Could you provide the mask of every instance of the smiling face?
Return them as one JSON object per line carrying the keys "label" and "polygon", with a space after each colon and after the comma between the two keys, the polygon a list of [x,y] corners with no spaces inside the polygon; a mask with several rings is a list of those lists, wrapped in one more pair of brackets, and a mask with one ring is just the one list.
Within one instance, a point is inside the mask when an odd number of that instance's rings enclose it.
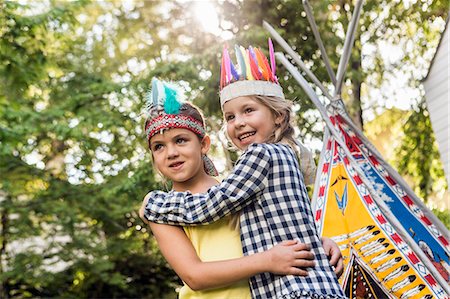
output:
{"label": "smiling face", "polygon": [[204,137],[201,141],[198,136],[189,130],[177,128],[164,130],[163,133],[154,135],[150,140],[150,149],[152,152],[154,163],[158,170],[166,177],[172,181],[174,190],[185,189],[186,186],[195,184],[203,179],[207,175],[204,169],[203,164],[202,155],[207,153],[209,149],[210,141],[208,137]]}
{"label": "smiling face", "polygon": [[247,96],[238,97],[228,101],[223,105],[223,112],[227,127],[227,132],[233,144],[243,151],[252,143],[264,143],[273,133],[276,127],[275,124],[279,120],[275,118],[270,109],[259,101]]}

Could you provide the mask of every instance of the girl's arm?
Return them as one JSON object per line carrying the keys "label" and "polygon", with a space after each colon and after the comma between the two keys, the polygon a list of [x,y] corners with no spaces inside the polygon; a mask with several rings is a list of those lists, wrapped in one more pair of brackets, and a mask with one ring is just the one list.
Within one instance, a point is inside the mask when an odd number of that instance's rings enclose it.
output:
{"label": "girl's arm", "polygon": [[271,168],[271,158],[265,146],[261,144],[252,144],[241,157],[230,175],[218,185],[211,187],[206,193],[192,194],[189,192],[172,192],[153,191],[149,193],[150,200],[145,209],[145,217],[152,222],[163,223],[177,225],[191,225],[211,223],[231,213],[237,212],[258,199],[258,193],[262,192],[267,184],[269,172]]}
{"label": "girl's arm", "polygon": [[314,267],[313,255],[307,246],[296,241],[286,241],[275,246],[271,249],[264,252],[229,260],[209,262],[202,262],[199,258],[190,241],[181,227],[152,223],[150,223],[150,227],[157,241],[161,251],[167,261],[183,281],[193,290],[198,290],[222,287],[263,272],[270,272],[281,275],[296,275],[307,276],[307,271],[303,269],[309,267]]}

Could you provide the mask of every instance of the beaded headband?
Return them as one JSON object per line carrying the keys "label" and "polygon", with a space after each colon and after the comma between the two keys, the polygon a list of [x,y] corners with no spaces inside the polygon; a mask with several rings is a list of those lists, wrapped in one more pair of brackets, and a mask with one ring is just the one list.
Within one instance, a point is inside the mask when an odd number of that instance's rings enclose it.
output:
{"label": "beaded headband", "polygon": [[220,96],[221,108],[228,101],[240,96],[261,95],[278,97],[284,99],[283,91],[275,74],[276,67],[273,46],[271,39],[268,39],[270,59],[270,66],[266,57],[259,48],[253,48],[250,46],[246,49],[241,46],[235,45],[235,52],[240,72],[239,74],[229,55],[228,49],[224,47],[222,58],[220,86]]}
{"label": "beaded headband", "polygon": [[[201,138],[202,138],[207,134],[203,123],[200,121],[188,115],[181,114],[183,103],[184,105],[184,94],[176,84],[161,81],[156,78],[152,78],[152,88],[146,95],[146,112],[149,114],[145,126],[145,131],[149,148],[150,148],[150,139],[155,135],[161,133],[165,130],[176,128],[180,128],[189,130]],[[210,175],[217,177],[218,173],[212,161],[204,154],[203,159],[205,171]]]}

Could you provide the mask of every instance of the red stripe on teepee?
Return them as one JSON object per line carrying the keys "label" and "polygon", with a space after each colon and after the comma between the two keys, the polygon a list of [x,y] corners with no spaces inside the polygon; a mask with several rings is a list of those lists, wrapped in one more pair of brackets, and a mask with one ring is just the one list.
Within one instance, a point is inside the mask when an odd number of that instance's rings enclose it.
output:
{"label": "red stripe on teepee", "polygon": [[322,210],[318,210],[316,213],[316,221],[317,221],[321,218]]}
{"label": "red stripe on teepee", "polygon": [[429,274],[427,274],[424,278],[428,281],[430,285],[436,285],[437,283],[435,279]]}
{"label": "red stripe on teepee", "polygon": [[374,166],[378,166],[379,164],[378,160],[373,156],[369,156],[370,161],[371,161]]}
{"label": "red stripe on teepee", "polygon": [[336,121],[334,116],[330,116],[330,119],[333,125],[336,125]]}
{"label": "red stripe on teepee", "polygon": [[430,220],[425,216],[422,216],[420,217],[422,221],[428,225],[431,225],[432,224]]}
{"label": "red stripe on teepee", "polygon": [[331,164],[327,163],[324,163],[323,168],[322,172],[323,171],[325,173],[327,173],[329,169],[329,165]]}
{"label": "red stripe on teepee", "polygon": [[362,184],[362,181],[359,176],[354,176],[353,178],[356,184],[358,185]]}
{"label": "red stripe on teepee", "polygon": [[413,200],[412,202],[411,198],[407,195],[403,197],[402,198],[406,204],[410,206],[413,205]]}
{"label": "red stripe on teepee", "polygon": [[386,176],[386,178],[391,185],[395,185],[396,183],[390,176]]}
{"label": "red stripe on teepee", "polygon": [[325,190],[325,186],[321,186],[319,190],[319,192],[318,196],[320,197],[324,196]]}
{"label": "red stripe on teepee", "polygon": [[395,233],[391,235],[391,237],[394,241],[395,243],[399,244],[403,242],[399,235],[396,233]]}
{"label": "red stripe on teepee", "polygon": [[375,217],[377,218],[377,219],[380,223],[381,224],[385,224],[386,223],[386,219],[381,215],[379,215]]}
{"label": "red stripe on teepee", "polygon": [[345,156],[343,159],[345,165],[349,165],[349,161],[347,157]]}
{"label": "red stripe on teepee", "polygon": [[419,260],[417,256],[415,255],[417,254],[415,254],[411,252],[412,253],[408,253],[407,255],[409,259],[410,259],[413,264],[415,264],[419,262]]}
{"label": "red stripe on teepee", "polygon": [[358,144],[359,145],[362,143],[360,139],[359,139],[355,134],[352,138],[354,142]]}
{"label": "red stripe on teepee", "polygon": [[373,202],[372,198],[368,195],[364,195],[363,197],[366,203],[370,204],[369,205],[373,204]]}
{"label": "red stripe on teepee", "polygon": [[450,246],[449,245],[448,239],[447,241],[443,236],[439,236],[438,238],[442,243],[443,244],[446,246]]}

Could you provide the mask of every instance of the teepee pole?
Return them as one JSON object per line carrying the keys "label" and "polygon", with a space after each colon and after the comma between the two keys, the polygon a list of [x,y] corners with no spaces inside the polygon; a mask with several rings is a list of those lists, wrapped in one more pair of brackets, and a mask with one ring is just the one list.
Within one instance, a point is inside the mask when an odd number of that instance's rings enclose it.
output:
{"label": "teepee pole", "polygon": [[263,20],[263,27],[270,33],[274,40],[276,40],[279,45],[283,47],[286,52],[291,56],[296,63],[307,75],[321,90],[324,95],[330,100],[332,100],[332,97],[328,91],[313,73],[308,69],[299,56],[287,43],[275,30],[270,24]]}
{"label": "teepee pole", "polygon": [[321,54],[332,83],[335,85],[336,83],[336,77],[334,72],[332,68],[327,54],[318,30],[313,14],[312,9],[308,1],[309,0],[303,0],[302,2],[310,25],[316,41],[320,50]]}
{"label": "teepee pole", "polygon": [[282,53],[278,52],[276,54],[277,60],[281,62],[292,75],[317,107],[323,118],[330,132],[335,140],[341,147],[354,169],[368,189],[384,216],[389,219],[390,223],[394,226],[396,230],[402,237],[408,245],[427,267],[428,271],[433,275],[445,292],[450,293],[450,287],[440,274],[435,267],[428,262],[428,258],[398,220],[384,201],[380,198],[372,187],[372,185],[359,164],[355,159],[342,139],[333,124],[332,124],[325,107],[321,103],[314,91],[309,84],[296,68],[290,63]]}
{"label": "teepee pole", "polygon": [[339,97],[341,93],[342,86],[346,68],[350,57],[355,37],[355,35],[362,8],[363,0],[358,0],[355,7],[352,17],[348,27],[346,35],[346,39],[344,45],[343,53],[339,62],[337,73],[337,78],[334,95],[335,97]]}

